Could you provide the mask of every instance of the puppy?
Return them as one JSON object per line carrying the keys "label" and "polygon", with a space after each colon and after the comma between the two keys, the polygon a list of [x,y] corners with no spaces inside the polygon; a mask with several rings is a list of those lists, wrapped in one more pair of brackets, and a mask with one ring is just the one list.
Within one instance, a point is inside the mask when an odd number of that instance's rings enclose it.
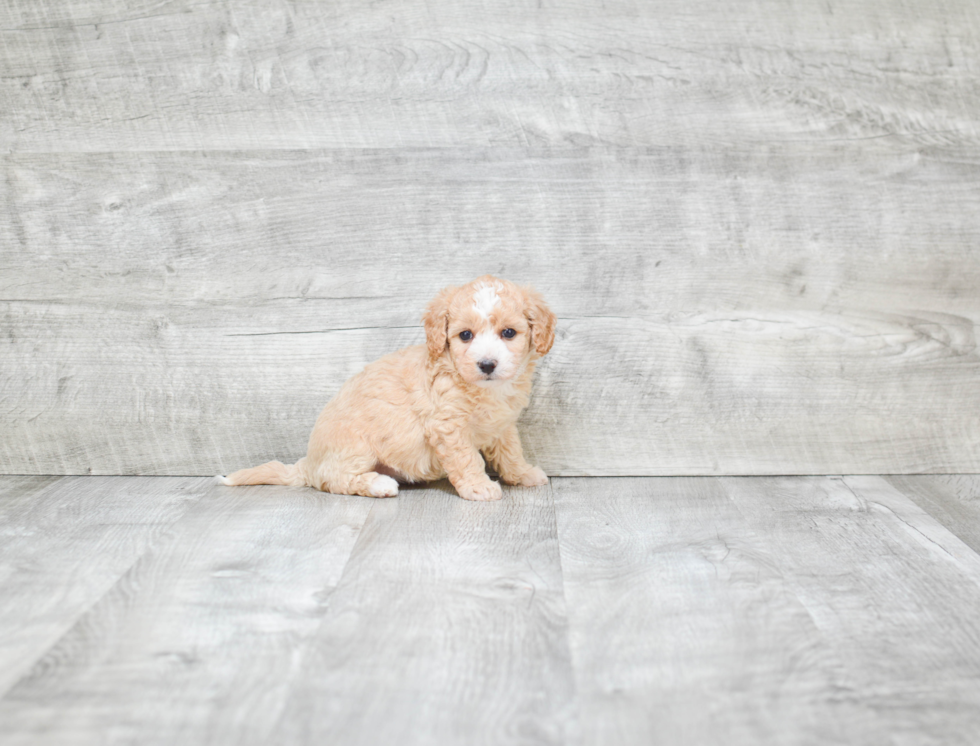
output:
{"label": "puppy", "polygon": [[536,291],[487,275],[461,287],[447,287],[429,304],[423,318],[427,344],[410,347],[381,358],[350,379],[320,413],[310,438],[306,457],[291,466],[274,461],[220,478],[227,485],[266,484],[303,485],[334,493],[386,497],[398,494],[398,483],[433,481],[447,476],[461,497],[471,500],[500,500],[501,486],[487,477],[483,453],[506,483],[527,486],[547,484],[545,472],[525,461],[516,426],[518,416],[528,403],[536,362],[550,350],[554,341],[556,318]]}

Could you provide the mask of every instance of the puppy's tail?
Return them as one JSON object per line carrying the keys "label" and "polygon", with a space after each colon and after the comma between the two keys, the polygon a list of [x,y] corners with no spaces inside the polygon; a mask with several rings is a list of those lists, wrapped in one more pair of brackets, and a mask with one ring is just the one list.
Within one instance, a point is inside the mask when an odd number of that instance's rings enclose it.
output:
{"label": "puppy's tail", "polygon": [[305,457],[295,464],[291,465],[286,465],[278,461],[271,461],[258,466],[239,470],[225,477],[219,476],[218,480],[222,483],[229,486],[267,484],[273,485],[308,486],[304,468]]}

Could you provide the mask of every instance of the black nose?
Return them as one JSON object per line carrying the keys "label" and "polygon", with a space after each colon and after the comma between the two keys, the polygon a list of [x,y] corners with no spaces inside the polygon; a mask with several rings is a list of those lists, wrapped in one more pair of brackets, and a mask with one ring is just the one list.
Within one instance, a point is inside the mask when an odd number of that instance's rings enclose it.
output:
{"label": "black nose", "polygon": [[478,366],[483,373],[488,375],[492,373],[497,365],[496,361],[490,360],[482,360],[478,362]]}

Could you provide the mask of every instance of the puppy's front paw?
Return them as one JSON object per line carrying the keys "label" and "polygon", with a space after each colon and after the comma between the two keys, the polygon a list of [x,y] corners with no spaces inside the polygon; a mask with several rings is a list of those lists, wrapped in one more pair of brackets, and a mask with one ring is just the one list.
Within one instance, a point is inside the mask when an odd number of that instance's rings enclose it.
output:
{"label": "puppy's front paw", "polygon": [[492,501],[501,499],[502,495],[502,488],[498,483],[489,480],[483,483],[473,486],[462,487],[458,489],[460,497],[468,500],[483,501]]}
{"label": "puppy's front paw", "polygon": [[522,475],[516,484],[527,487],[547,485],[548,481],[548,477],[543,470],[535,466]]}

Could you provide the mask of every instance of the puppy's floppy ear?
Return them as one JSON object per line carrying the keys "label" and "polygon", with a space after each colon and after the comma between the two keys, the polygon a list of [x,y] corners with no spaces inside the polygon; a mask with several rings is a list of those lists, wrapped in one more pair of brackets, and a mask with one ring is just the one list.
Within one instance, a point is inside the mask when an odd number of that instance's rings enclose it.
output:
{"label": "puppy's floppy ear", "polygon": [[549,352],[554,342],[556,321],[556,316],[548,307],[539,293],[531,288],[521,288],[524,295],[524,313],[529,323],[531,331],[531,340],[537,353],[542,356]]}
{"label": "puppy's floppy ear", "polygon": [[446,348],[448,343],[448,324],[450,300],[458,288],[449,287],[442,290],[428,305],[423,320],[426,336],[426,344],[430,360],[434,360],[440,356]]}

